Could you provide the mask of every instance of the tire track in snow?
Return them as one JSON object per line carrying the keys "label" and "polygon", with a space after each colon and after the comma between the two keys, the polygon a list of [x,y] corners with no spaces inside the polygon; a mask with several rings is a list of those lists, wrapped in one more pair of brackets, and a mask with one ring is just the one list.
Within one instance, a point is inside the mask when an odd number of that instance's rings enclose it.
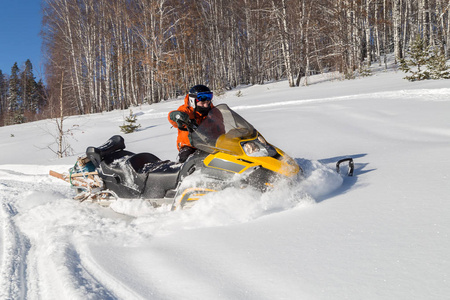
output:
{"label": "tire track in snow", "polygon": [[[11,170],[1,169],[0,174],[0,198],[1,202],[0,215],[1,237],[0,299],[59,299],[67,297],[73,299],[118,299],[115,295],[87,270],[75,244],[70,240],[70,236],[64,236],[62,241],[45,237],[46,231],[38,228],[30,232],[30,228],[41,223],[31,221],[30,225],[26,224],[27,218],[23,219],[23,214],[34,210],[41,220],[49,219],[52,212],[41,206],[51,207],[69,198],[62,185],[54,184],[48,179],[48,175],[36,175],[24,174]],[[55,226],[49,231],[58,231],[58,224],[51,224]],[[50,225],[43,223],[43,227]],[[64,202],[72,204],[68,200]]]}
{"label": "tire track in snow", "polygon": [[20,232],[13,219],[17,212],[14,206],[9,202],[10,200],[6,195],[13,193],[17,195],[17,194],[9,185],[1,183],[0,190],[1,209],[0,213],[1,217],[2,237],[2,259],[0,273],[0,299],[25,299],[27,294],[26,273],[26,261],[30,246],[28,238]]}

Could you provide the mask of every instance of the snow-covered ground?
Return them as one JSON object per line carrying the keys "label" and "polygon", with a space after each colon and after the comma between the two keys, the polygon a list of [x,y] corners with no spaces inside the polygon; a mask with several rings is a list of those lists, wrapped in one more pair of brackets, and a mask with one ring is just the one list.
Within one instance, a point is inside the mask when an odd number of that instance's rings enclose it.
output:
{"label": "snow-covered ground", "polygon": [[[250,191],[225,190],[200,201],[191,210],[170,212],[166,207],[155,209],[142,200],[120,200],[113,205],[114,210],[72,200],[74,193],[67,183],[48,176],[48,170],[66,171],[89,146],[101,144],[114,134],[120,134],[119,127],[130,111],[122,111],[68,118],[64,124],[74,134],[69,140],[75,156],[55,160],[53,140],[54,122],[44,121],[0,128],[0,226],[0,299],[378,299],[450,299],[450,80],[411,82],[402,79],[404,73],[376,72],[374,76],[348,81],[339,81],[330,76],[312,78],[309,87],[291,88],[284,82],[241,88],[242,97],[236,97],[237,89],[215,98],[215,103],[226,103],[256,127],[268,141],[284,150],[304,168],[306,179],[290,188],[282,187],[263,195]],[[135,152],[151,152],[163,159],[176,159],[176,129],[171,129],[166,117],[168,112],[182,104],[182,99],[132,109],[142,126],[140,131],[124,136],[128,150]],[[349,155],[355,159],[355,177],[343,177],[333,172],[334,162]]]}

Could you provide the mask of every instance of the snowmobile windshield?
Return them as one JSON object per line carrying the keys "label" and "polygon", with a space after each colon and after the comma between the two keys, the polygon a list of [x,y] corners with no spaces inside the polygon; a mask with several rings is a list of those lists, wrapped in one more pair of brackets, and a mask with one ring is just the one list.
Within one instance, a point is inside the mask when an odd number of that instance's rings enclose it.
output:
{"label": "snowmobile windshield", "polygon": [[202,122],[194,132],[190,133],[190,140],[192,145],[196,148],[209,153],[213,153],[218,151],[233,152],[233,149],[224,149],[217,147],[217,141],[219,137],[225,138],[228,140],[234,140],[238,141],[244,139],[250,139],[257,136],[257,132],[254,127],[243,118],[231,109],[225,104],[219,104],[210,110],[207,117]]}

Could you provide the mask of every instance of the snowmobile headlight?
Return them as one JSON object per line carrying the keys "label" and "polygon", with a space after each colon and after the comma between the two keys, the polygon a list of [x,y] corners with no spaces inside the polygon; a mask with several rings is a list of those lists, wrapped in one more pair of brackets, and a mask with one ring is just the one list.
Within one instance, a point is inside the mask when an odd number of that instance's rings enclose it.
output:
{"label": "snowmobile headlight", "polygon": [[256,139],[251,141],[241,143],[242,146],[245,153],[249,156],[257,157],[268,156],[272,156],[276,155],[276,150],[270,145],[265,141],[265,139],[260,136]]}
{"label": "snowmobile headlight", "polygon": [[252,156],[260,151],[260,147],[255,142],[251,141],[244,144],[243,145],[244,150],[247,155]]}

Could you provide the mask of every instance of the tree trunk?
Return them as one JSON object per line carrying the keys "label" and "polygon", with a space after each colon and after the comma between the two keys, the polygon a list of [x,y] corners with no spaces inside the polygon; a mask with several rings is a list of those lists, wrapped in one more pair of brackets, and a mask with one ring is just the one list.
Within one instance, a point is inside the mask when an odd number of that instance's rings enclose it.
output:
{"label": "tree trunk", "polygon": [[286,73],[290,87],[294,87],[295,83],[294,74],[292,70],[291,51],[289,42],[287,21],[286,6],[286,0],[281,0],[281,11],[277,7],[275,0],[272,0],[273,8],[276,13],[276,20],[278,24],[280,38],[282,50],[285,66]]}
{"label": "tree trunk", "polygon": [[365,23],[365,27],[366,47],[366,63],[367,67],[371,67],[372,57],[371,36],[371,32],[370,17],[371,13],[370,8],[371,0],[366,0],[365,12],[366,14]]}
{"label": "tree trunk", "polygon": [[403,58],[402,50],[401,37],[401,4],[400,0],[393,0],[393,7],[394,39],[394,45],[395,63],[396,63],[400,62],[398,61]]}

